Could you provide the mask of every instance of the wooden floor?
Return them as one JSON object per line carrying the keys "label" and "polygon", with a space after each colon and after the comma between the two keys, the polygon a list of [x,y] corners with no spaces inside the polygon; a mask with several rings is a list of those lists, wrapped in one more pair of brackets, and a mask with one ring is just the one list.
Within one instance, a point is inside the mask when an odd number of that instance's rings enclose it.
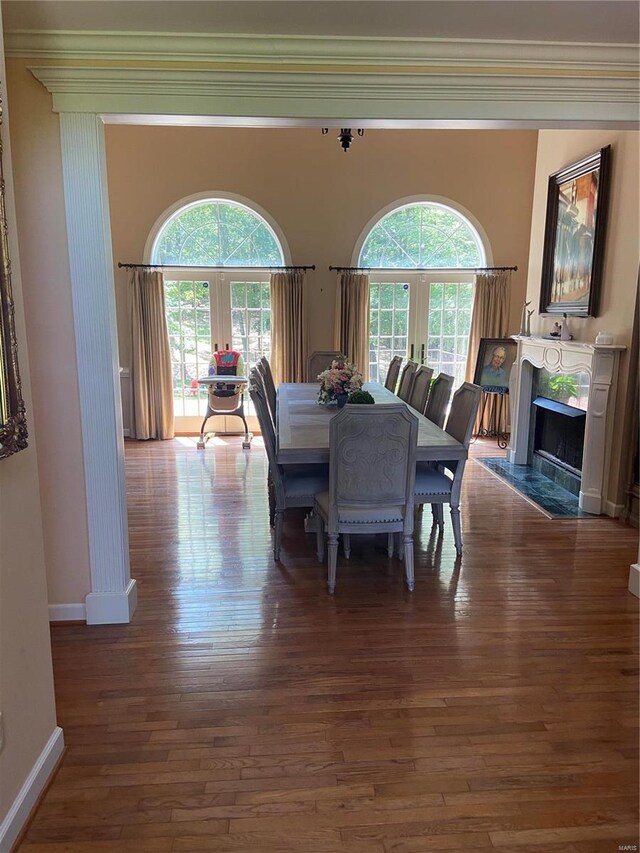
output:
{"label": "wooden floor", "polygon": [[126,444],[132,573],[139,585],[139,606],[131,626],[55,626],[53,648],[59,720],[69,749],[20,849],[24,853],[208,851],[324,853],[416,853],[420,851],[518,851],[522,853],[595,853],[637,843],[637,600],[626,591],[629,566],[637,557],[637,532],[609,520],[549,520],[474,461],[468,463],[463,503],[464,557],[456,561],[450,524],[441,539],[431,535],[428,510],[416,546],[416,592],[404,589],[402,564],[387,558],[383,541],[354,537],[350,563],[339,557],[336,596],[326,594],[325,569],[316,562],[313,538],[302,533],[302,510],[289,512],[280,565],[271,559],[265,483],[265,456],[257,439],[251,452],[242,452],[238,439],[218,439],[200,453],[190,439]]}

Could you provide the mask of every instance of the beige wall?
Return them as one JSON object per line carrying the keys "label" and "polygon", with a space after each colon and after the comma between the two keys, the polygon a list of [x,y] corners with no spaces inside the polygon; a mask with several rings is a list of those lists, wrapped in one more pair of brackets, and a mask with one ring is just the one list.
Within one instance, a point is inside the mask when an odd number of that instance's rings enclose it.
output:
{"label": "beige wall", "polygon": [[[3,164],[6,183],[10,247],[13,269],[13,291],[23,393],[27,410],[30,447],[14,456],[0,460],[0,710],[3,716],[5,743],[0,752],[0,825],[56,726],[50,643],[47,615],[47,592],[46,587],[34,417],[31,395],[31,384],[24,318],[23,291],[16,234],[13,186],[11,171],[11,148],[7,133],[8,112],[5,108],[3,123]],[[12,111],[13,103],[2,90],[2,102]],[[2,38],[0,33],[0,72],[4,63]]]}
{"label": "beige wall", "polygon": [[[155,222],[167,207],[187,196],[203,191],[236,193],[251,199],[267,211],[282,229],[290,247],[293,263],[315,263],[318,269],[308,277],[309,350],[333,348],[335,274],[328,272],[328,265],[350,265],[356,241],[369,220],[391,202],[423,193],[448,198],[467,209],[479,222],[488,236],[495,264],[517,264],[521,270],[512,277],[511,332],[517,331],[525,287],[537,137],[537,131],[369,131],[345,154],[340,148],[333,132],[323,137],[318,129],[241,129],[111,126],[106,127],[107,155],[114,261],[142,261],[144,244]],[[116,280],[121,366],[129,366],[129,329],[126,308],[126,274],[118,270]]]}
{"label": "beige wall", "polygon": [[28,335],[32,366],[34,415],[39,425],[39,469],[42,500],[42,516],[50,603],[84,603],[84,597],[90,590],[89,557],[78,389],[64,205],[58,116],[51,111],[51,97],[28,71],[24,61],[7,60],[9,94],[12,106],[11,136],[13,145],[17,212]]}
{"label": "beige wall", "polygon": [[[638,272],[638,236],[640,232],[639,207],[639,133],[603,130],[599,131],[540,131],[539,136],[533,209],[527,297],[537,309],[532,319],[532,332],[548,333],[554,320],[538,315],[548,180],[549,175],[609,144],[612,148],[612,179],[599,316],[595,318],[569,318],[569,326],[576,340],[592,342],[600,329],[614,333],[614,342],[629,347],[631,343]],[[624,503],[624,489],[626,485],[626,456],[628,449],[624,449],[620,440],[613,443],[607,494],[609,501],[619,505]],[[625,420],[625,410],[631,403],[627,390],[630,358],[639,356],[628,352],[622,356],[615,419],[615,432],[620,436]]]}

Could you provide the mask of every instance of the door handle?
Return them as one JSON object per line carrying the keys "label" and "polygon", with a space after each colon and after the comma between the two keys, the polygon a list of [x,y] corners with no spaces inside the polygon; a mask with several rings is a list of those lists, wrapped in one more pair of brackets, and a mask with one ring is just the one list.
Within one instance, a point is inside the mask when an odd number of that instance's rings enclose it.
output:
{"label": "door handle", "polygon": [[410,346],[410,360],[413,360],[414,358],[414,346],[413,342]]}
{"label": "door handle", "polygon": [[421,346],[421,364],[424,365],[425,361],[425,346],[424,342]]}

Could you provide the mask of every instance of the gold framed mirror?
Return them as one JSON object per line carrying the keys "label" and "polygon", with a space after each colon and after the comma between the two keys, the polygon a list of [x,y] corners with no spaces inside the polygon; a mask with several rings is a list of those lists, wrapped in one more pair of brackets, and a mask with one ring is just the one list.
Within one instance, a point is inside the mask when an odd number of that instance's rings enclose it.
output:
{"label": "gold framed mirror", "polygon": [[14,307],[11,284],[11,270],[8,245],[8,235],[5,200],[5,187],[2,160],[2,128],[3,106],[0,101],[0,459],[9,456],[27,447],[28,439],[24,403],[22,397],[20,376],[18,362],[18,352],[14,318]]}

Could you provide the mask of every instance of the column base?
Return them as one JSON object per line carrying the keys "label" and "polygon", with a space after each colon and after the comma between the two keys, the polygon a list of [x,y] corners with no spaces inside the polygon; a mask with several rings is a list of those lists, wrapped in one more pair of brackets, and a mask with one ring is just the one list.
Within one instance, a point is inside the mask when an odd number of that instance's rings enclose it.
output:
{"label": "column base", "polygon": [[631,593],[640,599],[640,564],[632,564],[630,567],[628,588]]}
{"label": "column base", "polygon": [[580,491],[579,496],[579,508],[585,512],[595,515],[600,515],[602,512],[602,496],[598,495],[590,494]]}
{"label": "column base", "polygon": [[122,592],[90,593],[86,596],[86,621],[88,625],[129,623],[137,605],[137,587],[135,579],[131,579],[126,589]]}

